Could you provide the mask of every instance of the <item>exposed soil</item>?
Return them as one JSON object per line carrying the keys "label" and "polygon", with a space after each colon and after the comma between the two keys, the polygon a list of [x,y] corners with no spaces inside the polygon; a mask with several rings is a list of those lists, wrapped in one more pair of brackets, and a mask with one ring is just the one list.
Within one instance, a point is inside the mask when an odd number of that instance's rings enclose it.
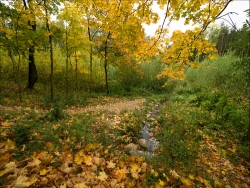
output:
{"label": "exposed soil", "polygon": [[129,101],[124,101],[112,103],[101,105],[92,106],[88,106],[84,108],[72,108],[72,107],[67,109],[66,112],[70,113],[71,114],[84,113],[90,111],[106,110],[119,113],[124,110],[131,110],[140,109],[144,101],[145,103],[145,99],[137,99]]}
{"label": "exposed soil", "polygon": [[[114,102],[112,103],[112,98],[109,102],[108,100],[108,104],[91,105],[84,107],[70,107],[67,109],[65,111],[70,114],[85,113],[85,112],[102,110],[106,110],[119,113],[124,110],[131,110],[140,109],[144,101],[145,103],[145,99],[126,100],[122,101],[113,100]],[[0,111],[13,111],[26,110],[26,111],[33,110],[29,107],[13,106],[1,106],[0,104]],[[41,110],[37,110],[42,112],[43,110],[39,109]]]}

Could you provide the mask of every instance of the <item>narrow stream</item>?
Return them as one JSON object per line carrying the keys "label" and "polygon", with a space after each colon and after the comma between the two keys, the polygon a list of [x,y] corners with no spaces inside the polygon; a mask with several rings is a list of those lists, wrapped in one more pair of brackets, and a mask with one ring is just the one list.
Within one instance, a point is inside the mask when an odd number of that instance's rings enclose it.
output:
{"label": "narrow stream", "polygon": [[167,101],[166,101],[161,104],[156,104],[156,105],[153,110],[150,114],[142,129],[141,134],[142,135],[139,135],[139,146],[145,150],[139,150],[137,149],[133,151],[130,153],[131,155],[142,156],[149,158],[150,158],[153,156],[153,152],[156,150],[159,145],[159,141],[155,138],[152,132],[152,127],[150,127],[154,124],[156,116],[157,116],[160,111],[167,103]]}

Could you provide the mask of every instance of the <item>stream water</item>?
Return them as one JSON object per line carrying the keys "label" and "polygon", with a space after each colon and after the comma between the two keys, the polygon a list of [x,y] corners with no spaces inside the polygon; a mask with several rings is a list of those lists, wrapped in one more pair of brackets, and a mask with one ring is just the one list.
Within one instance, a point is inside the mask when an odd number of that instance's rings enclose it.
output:
{"label": "stream water", "polygon": [[141,133],[140,138],[145,140],[145,151],[143,152],[138,152],[140,153],[139,155],[141,156],[152,157],[152,155],[155,150],[159,145],[159,141],[154,137],[151,130],[152,128],[151,126],[154,124],[155,120],[155,118],[158,114],[161,109],[165,106],[167,102],[166,101],[161,104],[157,104],[156,106],[150,114],[142,129]]}

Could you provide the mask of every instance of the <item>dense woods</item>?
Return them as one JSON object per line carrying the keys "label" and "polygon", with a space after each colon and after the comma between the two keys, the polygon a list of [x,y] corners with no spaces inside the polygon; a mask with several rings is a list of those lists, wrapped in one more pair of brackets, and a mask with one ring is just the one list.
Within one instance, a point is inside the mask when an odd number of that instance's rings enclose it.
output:
{"label": "dense woods", "polygon": [[[158,6],[166,9],[165,21],[169,23],[173,20],[178,20],[180,16],[186,17],[185,23],[195,22],[197,26],[194,30],[185,32],[177,31],[169,38],[168,31],[164,25],[157,30],[155,36],[147,36],[142,25],[156,23],[159,18],[158,14],[152,10],[153,1],[109,1],[105,3],[98,1],[24,1],[11,1],[7,3],[1,2],[1,24],[2,76],[12,80],[19,86],[20,97],[24,89],[32,89],[38,84],[43,84],[45,93],[50,95],[53,100],[54,93],[66,92],[66,96],[71,92],[105,92],[109,94],[112,88],[122,86],[121,89],[131,89],[137,83],[128,75],[132,74],[141,79],[143,75],[141,68],[146,62],[154,61],[162,63],[162,69],[156,73],[159,78],[183,79],[187,67],[198,67],[197,57],[201,55],[214,59],[216,52],[215,45],[205,40],[202,33],[210,23],[218,17],[223,9],[230,1],[211,3],[197,1],[181,4],[162,1],[157,2]],[[203,5],[206,5],[202,13],[199,7]],[[121,82],[126,79],[126,83]]]}
{"label": "dense woods", "polygon": [[[226,20],[226,16],[234,13],[222,13],[232,1],[228,0],[213,1],[207,0],[182,1],[178,0],[105,0],[0,0],[0,181],[0,187],[96,187],[245,187],[250,186],[249,172],[250,162],[250,113],[249,109],[250,57],[250,11],[246,9],[246,20],[242,28],[237,28],[233,20]],[[177,21],[183,18],[186,25],[193,24],[193,30],[168,32],[172,21]],[[147,34],[143,25],[159,24],[160,16],[164,18],[153,36]],[[155,10],[156,6],[164,10],[164,15],[160,15]],[[213,22],[223,18],[225,22],[219,25]],[[157,144],[153,150],[150,144]]]}

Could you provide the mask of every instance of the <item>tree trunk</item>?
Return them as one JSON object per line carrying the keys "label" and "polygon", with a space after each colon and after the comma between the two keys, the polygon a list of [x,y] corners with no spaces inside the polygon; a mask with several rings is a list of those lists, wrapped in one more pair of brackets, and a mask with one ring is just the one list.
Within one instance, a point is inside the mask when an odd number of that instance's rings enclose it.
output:
{"label": "tree trunk", "polygon": [[104,57],[104,64],[105,76],[106,90],[108,96],[110,93],[108,79],[108,62],[107,58],[108,52],[108,39],[111,33],[109,31],[107,38],[105,42]]}
{"label": "tree trunk", "polygon": [[35,84],[37,80],[37,72],[35,62],[34,55],[35,51],[35,47],[33,46],[29,48],[29,67],[28,72],[29,70],[28,75],[28,89],[33,89]]}
{"label": "tree trunk", "polygon": [[[90,48],[89,61],[90,61],[89,64],[90,62],[89,73],[89,91],[91,94],[92,90],[92,81],[93,83],[92,78],[93,78],[92,75],[93,74],[92,71],[93,54],[93,48],[92,44],[90,44]],[[90,31],[89,22],[89,17],[88,19],[88,33],[89,41],[91,42],[92,40]]]}
{"label": "tree trunk", "polygon": [[[35,46],[32,44],[29,48],[29,61],[28,78],[28,83],[27,88],[29,89],[33,89],[38,77],[37,74],[37,70],[36,68],[34,55],[35,53]],[[28,25],[32,31],[36,31],[36,21],[32,21],[28,20]],[[23,3],[26,10],[28,10],[29,9],[33,15],[34,16],[32,8],[29,3],[30,3],[30,0],[27,1],[27,4],[25,0],[23,0]]]}
{"label": "tree trunk", "polygon": [[75,70],[75,75],[76,77],[75,76],[76,80],[76,91],[78,95],[78,64],[77,51],[75,51],[75,67],[76,65]]}
{"label": "tree trunk", "polygon": [[66,48],[66,79],[65,77],[66,81],[65,79],[66,83],[66,99],[68,102],[69,88],[69,84],[68,71],[69,67],[68,69],[69,65],[69,56],[68,41],[68,35],[67,24],[66,27],[66,36],[65,40]]}
{"label": "tree trunk", "polygon": [[[109,87],[108,79],[108,75],[107,62],[106,55],[105,58],[104,66],[105,74],[105,79],[106,87],[106,91],[108,95],[110,94]],[[106,47],[105,48],[106,50]]]}
{"label": "tree trunk", "polygon": [[90,70],[89,81],[89,91],[91,94],[92,90],[93,85],[92,87],[93,83],[93,77],[92,74],[93,76],[93,71],[91,70],[93,70],[92,66],[93,62],[92,64],[93,60],[93,57],[92,59],[93,55],[93,48],[91,43],[90,46],[90,68],[89,72]]}

